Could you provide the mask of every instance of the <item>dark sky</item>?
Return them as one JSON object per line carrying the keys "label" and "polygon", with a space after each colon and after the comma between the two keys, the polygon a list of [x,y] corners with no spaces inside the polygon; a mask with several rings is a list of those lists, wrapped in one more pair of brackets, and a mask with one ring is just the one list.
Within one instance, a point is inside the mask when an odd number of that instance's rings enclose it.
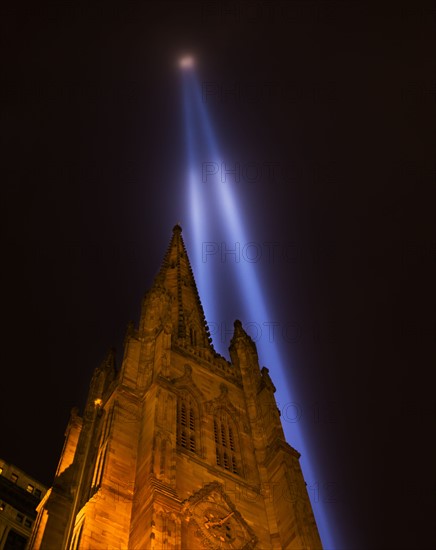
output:
{"label": "dark sky", "polygon": [[[335,484],[335,502],[325,502],[340,548],[347,550],[430,548],[433,539],[431,507],[434,493],[434,392],[430,382],[434,361],[435,198],[433,185],[434,65],[432,9],[407,3],[385,6],[328,0],[320,2],[143,2],[80,6],[72,2],[5,7],[1,21],[4,46],[2,129],[2,361],[0,395],[0,456],[50,485],[57,463],[71,406],[83,406],[91,374],[111,346],[116,346],[120,360],[127,321],[138,320],[141,298],[150,285],[165,252],[175,222],[188,227],[185,185],[185,151],[178,56],[188,51],[197,56],[200,82],[218,92],[207,98],[207,105],[228,162],[276,164],[277,174],[235,184],[251,240],[257,243],[278,242],[278,257],[258,263],[268,304],[280,324],[298,327],[295,337],[281,338],[279,343],[304,411],[303,426],[322,479]],[[222,284],[220,300],[237,303]]]}

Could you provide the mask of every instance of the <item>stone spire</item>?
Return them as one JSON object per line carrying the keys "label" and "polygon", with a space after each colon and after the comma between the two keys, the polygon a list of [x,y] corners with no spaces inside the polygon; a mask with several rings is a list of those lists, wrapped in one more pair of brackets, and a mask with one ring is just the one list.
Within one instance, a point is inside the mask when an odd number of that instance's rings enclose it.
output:
{"label": "stone spire", "polygon": [[212,342],[190,263],[182,236],[182,227],[177,223],[173,229],[172,237],[164,258],[159,272],[154,281],[151,292],[165,292],[170,298],[169,314],[172,327],[171,332],[173,337],[179,345],[197,348],[204,348],[214,351]]}

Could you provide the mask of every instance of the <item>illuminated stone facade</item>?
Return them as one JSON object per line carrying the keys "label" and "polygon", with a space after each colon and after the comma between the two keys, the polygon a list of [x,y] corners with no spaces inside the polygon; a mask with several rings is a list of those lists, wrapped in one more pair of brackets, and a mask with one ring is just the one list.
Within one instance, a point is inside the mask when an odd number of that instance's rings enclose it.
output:
{"label": "illuminated stone facade", "polygon": [[321,545],[299,463],[299,454],[285,440],[274,396],[275,389],[266,368],[260,369],[255,345],[237,320],[230,348],[231,363],[214,351],[179,226],[175,226],[170,244],[160,271],[144,300],[139,327],[128,329],[121,369],[116,373],[112,352],[94,372],[83,417],[74,410],[67,428],[65,443],[53,486],[40,504],[30,548],[43,550],[174,549],[274,549],[317,550]]}

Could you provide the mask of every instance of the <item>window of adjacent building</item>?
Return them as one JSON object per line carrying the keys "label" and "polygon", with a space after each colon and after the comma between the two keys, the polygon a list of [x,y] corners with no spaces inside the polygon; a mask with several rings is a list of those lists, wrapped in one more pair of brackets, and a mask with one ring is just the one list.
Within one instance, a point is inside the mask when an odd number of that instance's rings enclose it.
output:
{"label": "window of adjacent building", "polygon": [[25,525],[25,527],[30,528],[32,525],[32,521],[30,519],[26,518],[24,523]]}
{"label": "window of adjacent building", "polygon": [[38,498],[42,497],[41,496],[41,490],[39,489],[35,489],[34,491],[34,495]]}
{"label": "window of adjacent building", "polygon": [[193,398],[189,394],[184,394],[178,398],[177,407],[177,444],[182,447],[192,452],[197,453],[198,451],[198,424],[199,420],[198,415],[198,408]]}
{"label": "window of adjacent building", "polygon": [[18,479],[18,475],[13,473],[12,475],[11,473],[11,481],[14,483],[16,483]]}
{"label": "window of adjacent building", "polygon": [[32,493],[33,493],[34,489],[34,486],[30,484],[28,484],[27,487],[27,492]]}
{"label": "window of adjacent building", "polygon": [[26,546],[28,539],[12,529],[10,529],[4,545],[2,550],[24,550]]}
{"label": "window of adjacent building", "polygon": [[20,513],[17,513],[16,519],[18,523],[23,523],[24,517],[24,515]]}
{"label": "window of adjacent building", "polygon": [[239,470],[236,443],[236,431],[232,422],[227,414],[222,414],[220,417],[214,418],[214,437],[216,448],[216,464],[221,467],[235,474],[239,474]]}

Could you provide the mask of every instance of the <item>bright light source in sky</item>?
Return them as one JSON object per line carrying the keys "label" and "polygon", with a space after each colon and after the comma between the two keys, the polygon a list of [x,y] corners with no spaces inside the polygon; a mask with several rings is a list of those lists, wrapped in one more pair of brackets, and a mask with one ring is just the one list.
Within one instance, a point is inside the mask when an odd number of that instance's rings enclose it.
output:
{"label": "bright light source in sky", "polygon": [[194,67],[195,63],[195,61],[193,57],[189,55],[187,55],[180,58],[179,63],[180,68],[185,69],[189,69]]}

